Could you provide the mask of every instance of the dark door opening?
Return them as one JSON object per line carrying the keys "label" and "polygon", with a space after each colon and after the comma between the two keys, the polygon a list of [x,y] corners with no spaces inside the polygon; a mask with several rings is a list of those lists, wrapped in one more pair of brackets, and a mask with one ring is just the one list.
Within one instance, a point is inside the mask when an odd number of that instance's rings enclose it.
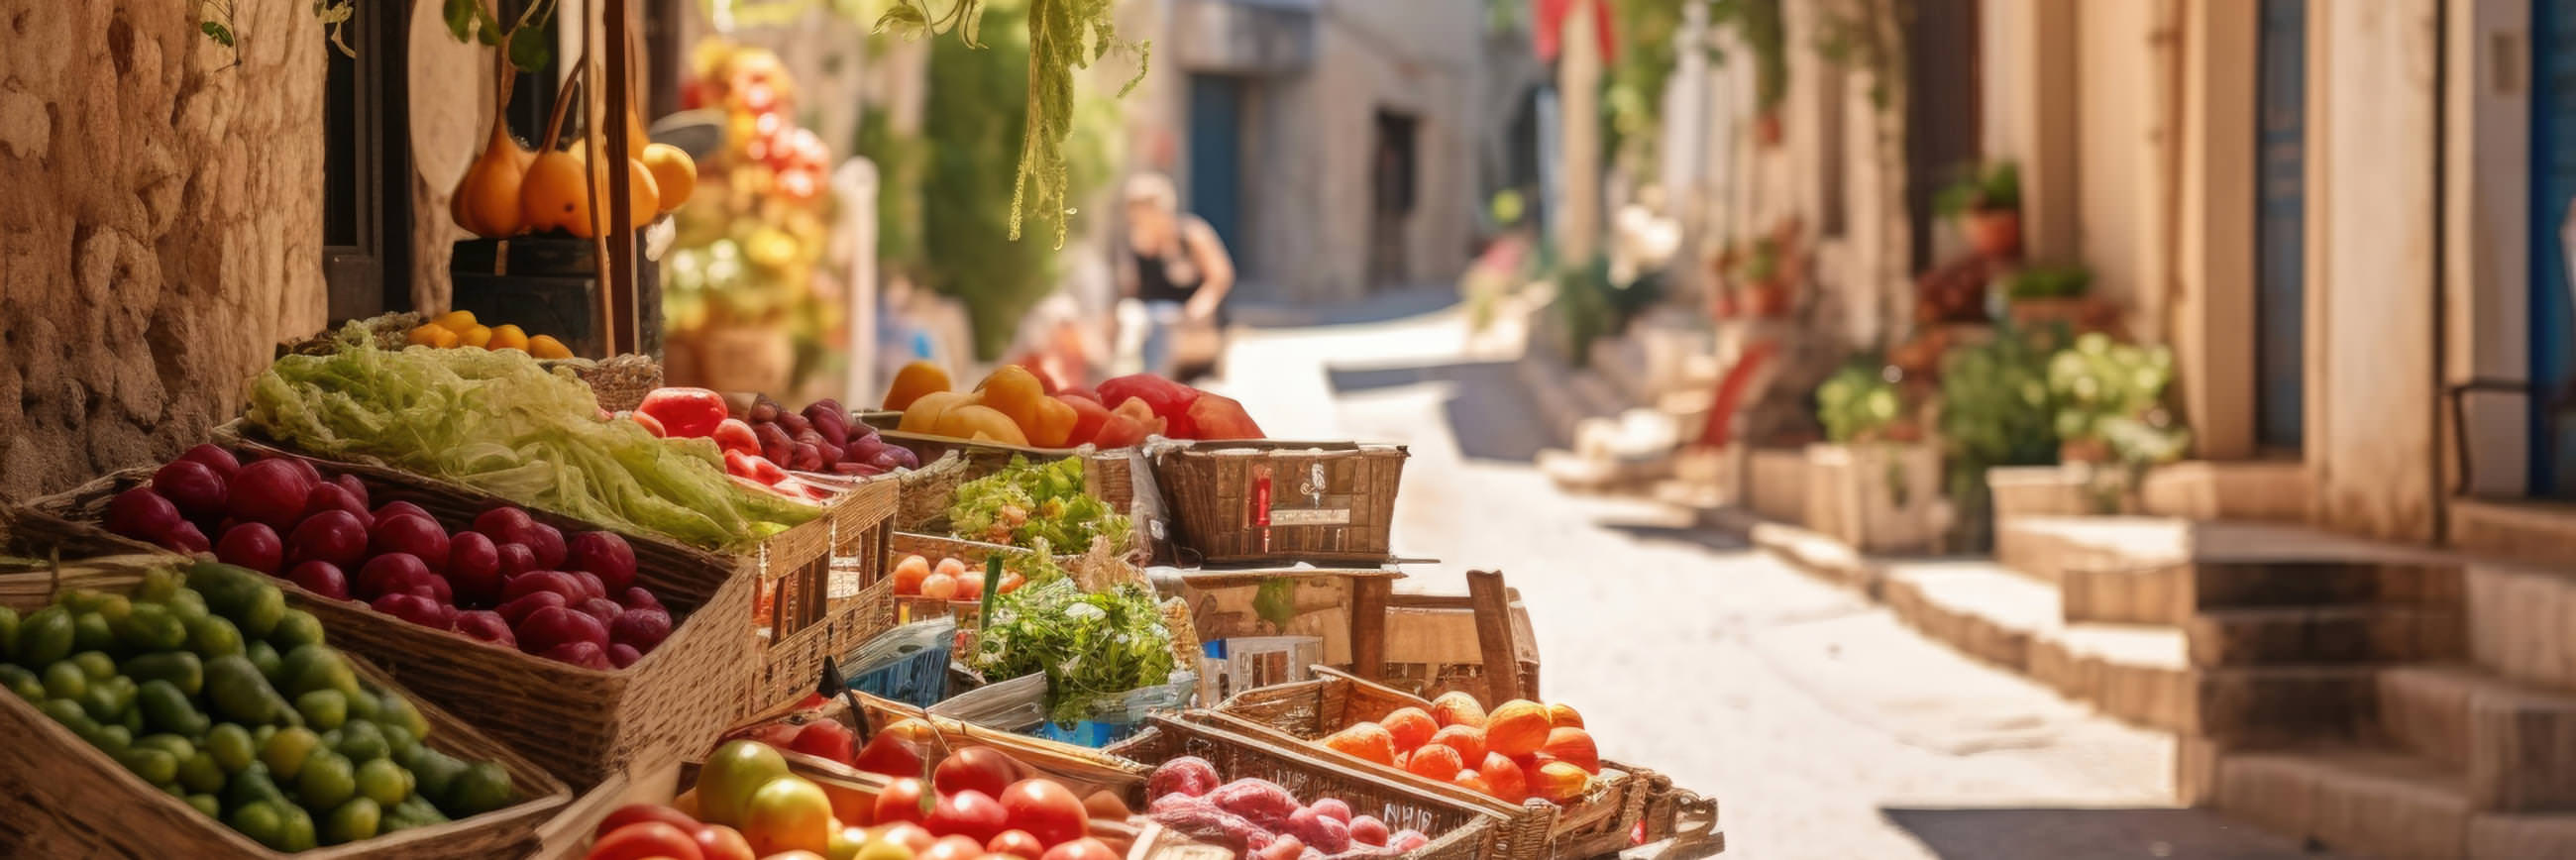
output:
{"label": "dark door opening", "polygon": [[1417,118],[1381,110],[1376,117],[1376,141],[1371,161],[1372,213],[1369,266],[1369,283],[1373,289],[1402,285],[1411,278],[1407,252],[1407,221],[1415,206],[1418,174]]}
{"label": "dark door opening", "polygon": [[1982,152],[1979,143],[1979,9],[1977,0],[1920,0],[1909,37],[1908,63],[1911,76],[1907,88],[1907,187],[1904,191],[1910,227],[1910,271],[1923,272],[1933,264],[1933,233],[1937,226],[1932,202],[1938,188],[1959,170],[1972,168]]}
{"label": "dark door opening", "polygon": [[1188,128],[1188,162],[1185,209],[1205,221],[1238,259],[1245,247],[1241,240],[1243,156],[1243,79],[1229,76],[1194,74],[1189,77]]}
{"label": "dark door opening", "polygon": [[338,321],[410,308],[411,243],[410,160],[406,86],[408,4],[359,3],[347,24],[347,37],[356,57],[326,47],[323,256],[328,318]]}
{"label": "dark door opening", "polygon": [[2262,0],[2258,49],[2257,209],[2255,254],[2257,286],[2256,329],[2257,373],[2256,440],[2265,449],[2296,451],[2302,446],[2304,422],[2304,177],[2306,0]]}
{"label": "dark door opening", "polygon": [[2554,0],[2538,0],[2533,4],[2534,66],[2531,127],[2530,274],[2529,330],[2532,391],[2530,496],[2576,499],[2576,422],[2563,417],[2568,411],[2564,394],[2576,380],[2576,301],[2571,301],[2569,230],[2576,217],[2576,113],[2576,11]]}

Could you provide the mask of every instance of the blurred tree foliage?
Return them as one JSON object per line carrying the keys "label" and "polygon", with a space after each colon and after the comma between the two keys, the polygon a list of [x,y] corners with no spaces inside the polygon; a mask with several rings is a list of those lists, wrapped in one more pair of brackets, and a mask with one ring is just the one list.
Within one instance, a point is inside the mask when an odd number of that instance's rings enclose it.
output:
{"label": "blurred tree foliage", "polygon": [[[884,122],[865,122],[859,149],[881,163],[880,248],[890,266],[902,267],[923,285],[964,302],[973,325],[978,356],[990,361],[1008,348],[1026,311],[1055,287],[1060,271],[1057,251],[1045,242],[1011,240],[1013,188],[1027,122],[1030,54],[1027,0],[984,0],[981,47],[952,38],[932,41],[928,105],[919,142],[883,139]],[[1075,95],[1072,128],[1066,144],[1068,200],[1081,200],[1111,176],[1119,125],[1113,98],[1094,89]]]}

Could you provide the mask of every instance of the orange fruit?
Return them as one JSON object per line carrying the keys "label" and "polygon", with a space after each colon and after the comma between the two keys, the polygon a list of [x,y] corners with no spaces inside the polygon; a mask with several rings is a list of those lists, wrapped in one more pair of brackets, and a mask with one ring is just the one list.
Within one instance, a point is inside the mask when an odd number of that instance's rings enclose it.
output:
{"label": "orange fruit", "polygon": [[1437,781],[1447,781],[1464,768],[1463,761],[1456,751],[1446,746],[1427,745],[1412,753],[1405,767],[1410,772]]}
{"label": "orange fruit", "polygon": [[1392,736],[1395,748],[1401,751],[1410,751],[1426,743],[1439,728],[1430,715],[1421,709],[1407,706],[1389,714],[1380,722]]}
{"label": "orange fruit", "polygon": [[908,555],[896,564],[893,571],[893,592],[897,595],[907,596],[920,594],[922,583],[932,572],[929,564],[925,558],[919,555]]}
{"label": "orange fruit", "polygon": [[1562,703],[1550,703],[1547,708],[1551,725],[1555,727],[1585,728],[1585,724],[1580,713],[1572,706]]}
{"label": "orange fruit", "polygon": [[1396,757],[1392,737],[1384,728],[1373,722],[1362,722],[1343,729],[1323,739],[1324,746],[1337,752],[1380,764],[1395,765]]}
{"label": "orange fruit", "polygon": [[1538,750],[1547,740],[1551,727],[1545,706],[1526,700],[1512,700],[1494,709],[1485,720],[1487,749],[1510,756],[1517,756]]}
{"label": "orange fruit", "polygon": [[1589,785],[1590,775],[1574,764],[1562,761],[1548,761],[1531,773],[1530,791],[1533,795],[1561,805],[1581,797]]}
{"label": "orange fruit", "polygon": [[934,568],[935,572],[948,575],[952,577],[959,577],[964,575],[966,571],[966,566],[961,560],[952,557],[941,559]]}
{"label": "orange fruit", "polygon": [[1584,729],[1561,727],[1550,730],[1539,751],[1543,755],[1578,766],[1588,774],[1597,774],[1600,769],[1598,751],[1593,739]]}
{"label": "orange fruit", "polygon": [[1440,726],[1458,725],[1483,726],[1486,721],[1486,714],[1482,706],[1471,696],[1461,691],[1451,691],[1434,699],[1431,714]]}
{"label": "orange fruit", "polygon": [[1440,728],[1430,738],[1427,743],[1448,746],[1456,750],[1465,762],[1481,762],[1486,752],[1485,732],[1481,728],[1465,725],[1453,725]]}
{"label": "orange fruit", "polygon": [[1480,771],[1474,770],[1461,770],[1451,780],[1454,784],[1482,794],[1492,795],[1493,791],[1487,782],[1483,778]]}
{"label": "orange fruit", "polygon": [[1496,753],[1487,753],[1477,769],[1488,786],[1488,793],[1502,800],[1516,803],[1527,797],[1527,777],[1522,767],[1511,759]]}

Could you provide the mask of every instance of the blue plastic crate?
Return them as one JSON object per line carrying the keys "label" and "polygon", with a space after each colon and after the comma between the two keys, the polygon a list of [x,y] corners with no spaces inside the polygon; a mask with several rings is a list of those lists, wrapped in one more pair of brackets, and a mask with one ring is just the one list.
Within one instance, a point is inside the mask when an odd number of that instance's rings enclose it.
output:
{"label": "blue plastic crate", "polygon": [[896,655],[862,667],[848,682],[852,688],[873,695],[926,708],[947,698],[949,665],[954,641],[954,625],[941,620],[912,624],[889,631],[860,649],[861,654],[876,649],[889,649]]}

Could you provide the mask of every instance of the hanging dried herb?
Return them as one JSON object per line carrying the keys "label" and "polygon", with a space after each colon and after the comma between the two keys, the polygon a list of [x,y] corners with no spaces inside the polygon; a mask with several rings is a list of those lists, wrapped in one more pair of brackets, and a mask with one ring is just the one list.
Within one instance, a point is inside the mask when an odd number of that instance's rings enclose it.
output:
{"label": "hanging dried herb", "polygon": [[[1136,56],[1136,72],[1118,91],[1122,98],[1142,80],[1150,63],[1150,42],[1130,42],[1118,36],[1111,13],[1113,0],[1028,0],[1029,61],[1026,124],[1015,180],[1008,236],[1017,241],[1026,212],[1054,213],[1057,219],[1055,246],[1061,248],[1069,232],[1068,174],[1065,142],[1073,126],[1075,72],[1113,52]],[[978,32],[985,0],[957,0],[943,12],[933,12],[930,0],[899,0],[878,20],[877,29],[909,37],[955,32],[968,47],[982,47]]]}

